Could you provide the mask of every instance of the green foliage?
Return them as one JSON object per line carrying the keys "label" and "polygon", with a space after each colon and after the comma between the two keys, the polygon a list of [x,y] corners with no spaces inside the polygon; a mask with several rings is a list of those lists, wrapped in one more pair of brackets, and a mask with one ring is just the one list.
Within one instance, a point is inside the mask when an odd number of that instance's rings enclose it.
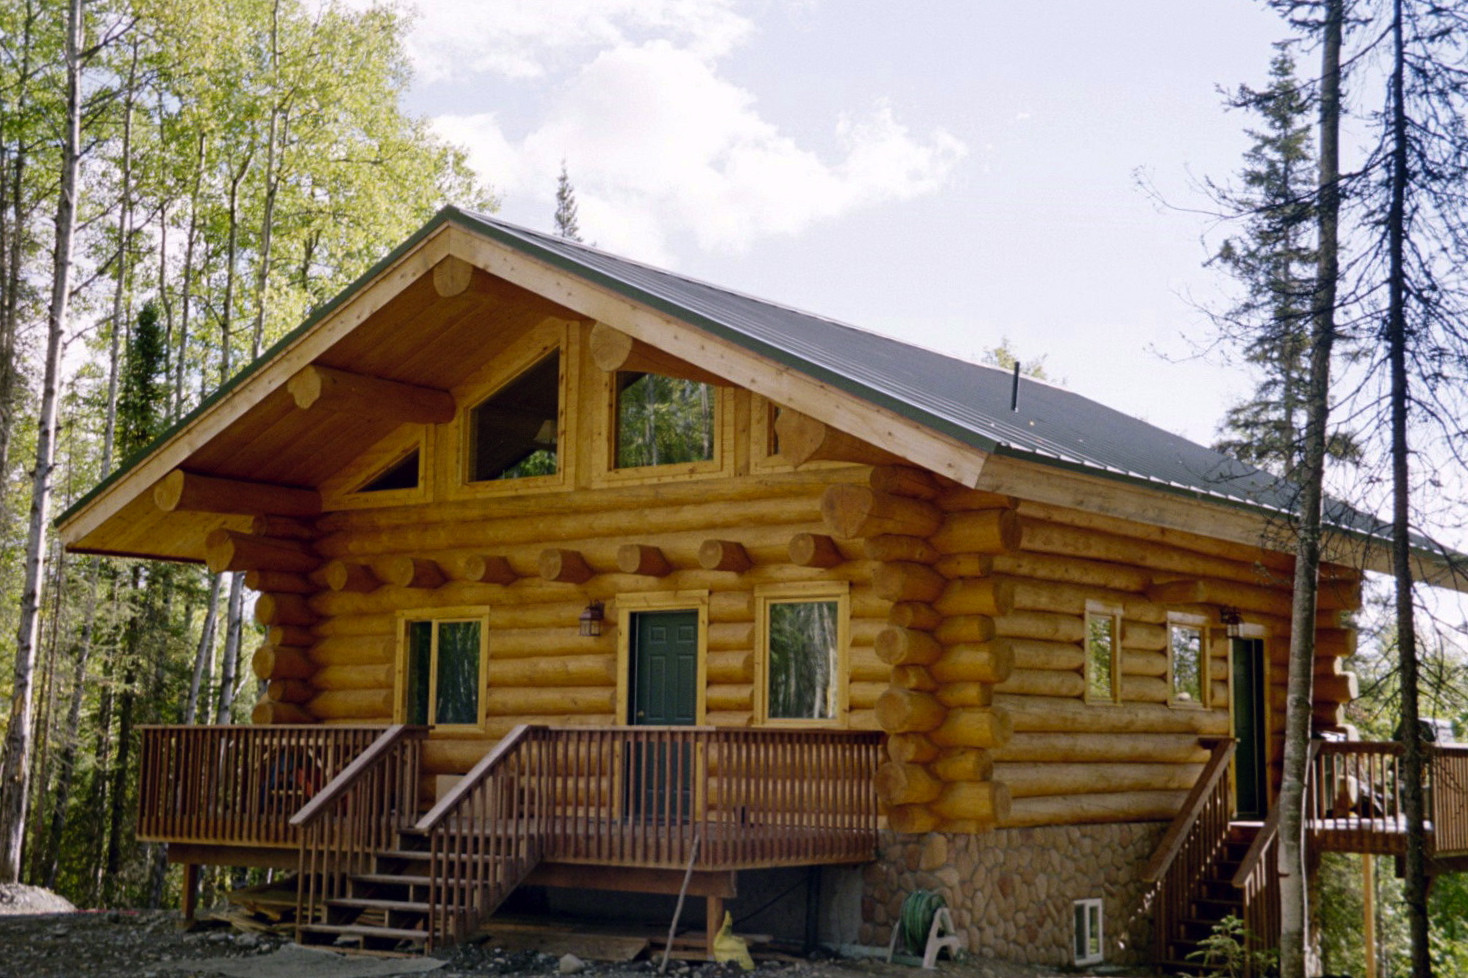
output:
{"label": "green foliage", "polygon": [[832,714],[830,696],[837,646],[837,603],[833,601],[771,602],[768,608],[769,645],[768,708],[770,717],[812,719],[829,718]]}
{"label": "green foliage", "polygon": [[618,375],[616,462],[618,468],[662,465],[703,461],[713,458],[714,417],[717,391],[707,384],[659,375],[623,372]]}
{"label": "green foliage", "polygon": [[1243,921],[1230,914],[1216,924],[1209,935],[1198,942],[1198,948],[1187,955],[1187,960],[1203,967],[1211,978],[1242,978],[1251,968],[1255,975],[1269,975],[1277,965],[1277,952],[1273,950],[1248,950],[1249,935]]}
{"label": "green foliage", "polygon": [[574,190],[569,180],[565,162],[563,159],[557,185],[556,196],[555,231],[560,237],[579,242],[583,240],[579,232],[578,211]]}
{"label": "green foliage", "polygon": [[1020,371],[1022,376],[1047,382],[1053,380],[1046,371],[1044,366],[1047,356],[1041,356],[1026,363],[1022,362],[1015,352],[1008,337],[1002,337],[999,345],[983,350],[980,362],[1012,372],[1016,365],[1020,363]]}

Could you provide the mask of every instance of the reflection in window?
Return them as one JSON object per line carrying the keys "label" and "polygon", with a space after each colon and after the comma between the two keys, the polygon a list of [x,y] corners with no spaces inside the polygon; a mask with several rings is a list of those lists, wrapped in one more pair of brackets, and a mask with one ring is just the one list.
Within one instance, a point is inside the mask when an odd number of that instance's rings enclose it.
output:
{"label": "reflection in window", "polygon": [[557,439],[559,422],[560,356],[558,351],[529,369],[471,411],[469,481],[502,480],[554,474],[558,468]]}
{"label": "reflection in window", "polygon": [[1114,613],[1088,611],[1085,619],[1087,697],[1092,700],[1115,701],[1118,697],[1118,688],[1116,672],[1120,636],[1119,617]]}
{"label": "reflection in window", "polygon": [[621,372],[617,374],[615,452],[615,468],[626,468],[706,461],[714,459],[714,408],[717,390],[709,384],[646,373]]}
{"label": "reflection in window", "polygon": [[477,620],[447,620],[443,621],[413,621],[408,623],[406,722],[414,724],[476,724],[479,718],[479,668],[481,648],[481,622]]}
{"label": "reflection in window", "polygon": [[1201,628],[1173,623],[1169,628],[1169,647],[1172,697],[1175,702],[1204,705],[1203,691],[1204,677],[1203,636]]}
{"label": "reflection in window", "polygon": [[768,717],[778,719],[831,719],[835,714],[835,678],[837,674],[838,636],[838,601],[808,601],[804,602],[771,602],[768,606],[768,662],[767,675]]}
{"label": "reflection in window", "polygon": [[417,488],[419,484],[419,450],[415,448],[406,456],[389,467],[360,488],[358,492],[367,493]]}

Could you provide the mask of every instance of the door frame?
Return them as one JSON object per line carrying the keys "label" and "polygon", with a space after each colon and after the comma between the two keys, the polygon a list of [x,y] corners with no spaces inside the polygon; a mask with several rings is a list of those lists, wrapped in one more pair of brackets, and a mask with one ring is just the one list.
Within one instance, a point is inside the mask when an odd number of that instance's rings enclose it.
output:
{"label": "door frame", "polygon": [[[1264,628],[1245,626],[1239,635],[1227,637],[1229,680],[1229,734],[1237,740],[1236,693],[1241,680],[1235,668],[1236,643],[1258,643],[1258,672],[1256,679],[1259,693],[1257,703],[1259,718],[1257,734],[1263,811],[1257,816],[1261,819],[1266,818],[1273,805],[1275,789],[1270,777],[1271,720],[1269,699],[1270,679],[1270,659],[1269,638]],[[1230,764],[1231,793],[1236,817],[1239,797],[1239,754],[1237,748]]]}
{"label": "door frame", "polygon": [[643,612],[674,611],[695,611],[698,617],[695,704],[695,726],[706,725],[707,650],[709,592],[705,590],[683,591],[645,592],[618,595],[614,598],[617,626],[617,681],[615,703],[615,726],[630,725],[631,680],[633,623],[632,615]]}

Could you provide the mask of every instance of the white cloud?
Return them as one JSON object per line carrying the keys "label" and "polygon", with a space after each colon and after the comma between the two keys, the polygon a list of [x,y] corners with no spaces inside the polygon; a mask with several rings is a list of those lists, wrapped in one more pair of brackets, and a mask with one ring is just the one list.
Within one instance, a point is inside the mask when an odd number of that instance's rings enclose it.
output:
{"label": "white cloud", "polygon": [[906,199],[937,190],[967,149],[942,129],[918,138],[898,121],[890,104],[881,102],[862,113],[847,113],[833,123],[833,134],[841,155],[829,162],[760,115],[754,94],[721,77],[707,52],[660,37],[638,43],[614,43],[600,51],[554,89],[539,124],[520,134],[507,132],[496,115],[442,116],[435,123],[445,136],[468,147],[474,163],[495,186],[510,195],[548,199],[562,157],[567,160],[578,197],[582,228],[602,245],[654,261],[666,261],[667,236],[674,231],[690,231],[703,248],[738,252],[765,235],[798,233],[814,223],[883,201]]}

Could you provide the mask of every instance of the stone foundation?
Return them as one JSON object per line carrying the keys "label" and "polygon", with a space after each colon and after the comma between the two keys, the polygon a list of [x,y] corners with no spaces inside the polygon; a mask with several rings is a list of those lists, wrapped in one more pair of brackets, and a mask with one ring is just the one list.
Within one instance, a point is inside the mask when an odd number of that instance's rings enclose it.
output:
{"label": "stone foundation", "polygon": [[1151,940],[1151,916],[1145,905],[1145,888],[1137,877],[1165,831],[1163,822],[1000,829],[980,835],[929,833],[921,836],[883,832],[877,861],[863,870],[861,943],[886,946],[905,897],[916,888],[942,893],[971,954],[1031,964],[1066,965],[1073,961],[1074,900],[1102,898],[1106,963],[1131,964],[1147,962]]}

